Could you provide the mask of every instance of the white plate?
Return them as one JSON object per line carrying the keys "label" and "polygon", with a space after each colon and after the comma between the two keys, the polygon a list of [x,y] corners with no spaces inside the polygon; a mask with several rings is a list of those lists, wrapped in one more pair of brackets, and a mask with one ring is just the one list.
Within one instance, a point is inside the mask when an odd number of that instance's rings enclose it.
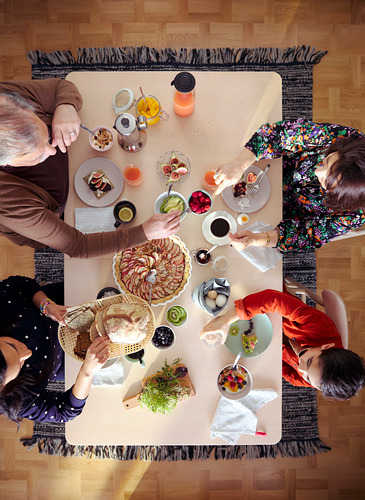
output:
{"label": "white plate", "polygon": [[[123,190],[124,184],[124,179],[122,173],[117,165],[112,161],[108,159],[100,157],[96,157],[88,160],[81,164],[76,173],[74,179],[74,184],[76,192],[80,199],[90,206],[99,207],[108,206],[118,199]],[[97,199],[93,191],[92,192],[83,178],[95,170],[103,170],[112,183],[114,188],[99,199]]]}
{"label": "white plate", "polygon": [[[253,197],[250,190],[247,186],[245,196],[235,197],[234,196],[233,186],[230,186],[223,190],[222,195],[224,201],[231,209],[237,212],[252,213],[260,209],[265,205],[269,198],[271,189],[270,186],[270,182],[266,173],[261,182],[259,189]],[[245,173],[243,180],[246,182],[247,175],[251,172],[257,175],[263,170],[252,164]],[[238,202],[241,198],[245,198],[249,201],[249,206],[241,207]]]}
{"label": "white plate", "polygon": [[216,211],[208,214],[205,218],[202,225],[202,231],[205,238],[208,242],[220,246],[226,245],[230,243],[229,237],[228,235],[224,237],[220,238],[213,235],[210,229],[211,224],[213,220],[219,217],[225,217],[229,221],[230,225],[230,232],[234,234],[237,232],[237,224],[235,220],[232,215],[227,212],[223,211]]}

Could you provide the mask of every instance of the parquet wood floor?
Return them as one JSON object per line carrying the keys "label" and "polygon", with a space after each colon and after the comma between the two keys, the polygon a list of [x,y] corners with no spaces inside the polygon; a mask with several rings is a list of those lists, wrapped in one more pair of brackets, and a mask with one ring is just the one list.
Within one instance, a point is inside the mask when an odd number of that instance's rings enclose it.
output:
{"label": "parquet wood floor", "polygon": [[[298,45],[310,45],[329,52],[320,64],[314,68],[314,120],[342,123],[365,130],[365,0],[57,0],[0,0],[0,80],[30,78],[30,66],[25,55],[28,50],[54,51],[70,49],[75,55],[77,47],[145,45],[155,47],[283,47]],[[0,416],[0,498],[4,500],[114,500],[118,499],[169,500],[204,499],[307,500],[359,500],[365,498],[364,410],[365,391],[348,403],[327,402],[318,396],[320,437],[333,449],[330,453],[298,459],[272,459],[253,461],[205,461],[166,463],[120,462],[82,458],[63,458],[43,456],[37,450],[25,451],[19,441],[20,437],[32,435],[32,423],[23,422],[18,433],[13,425]],[[365,237],[358,237],[326,245],[317,252],[318,289],[330,288],[341,294],[347,306],[350,329],[350,349],[365,354]],[[0,239],[0,279],[16,273],[33,276],[33,255],[30,249],[16,247]]]}

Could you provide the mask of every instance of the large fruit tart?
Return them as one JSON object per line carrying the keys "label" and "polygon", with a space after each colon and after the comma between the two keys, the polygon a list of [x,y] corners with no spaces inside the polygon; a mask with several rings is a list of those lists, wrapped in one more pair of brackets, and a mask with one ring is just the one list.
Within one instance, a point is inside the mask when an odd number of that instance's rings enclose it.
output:
{"label": "large fruit tart", "polygon": [[177,236],[163,239],[155,239],[149,242],[134,248],[119,252],[115,255],[113,265],[114,276],[117,284],[122,291],[131,293],[145,300],[149,299],[150,284],[146,280],[147,275],[150,270],[156,270],[156,280],[152,288],[152,299],[151,304],[156,305],[163,304],[172,300],[178,296],[183,290],[187,284],[190,277],[191,267],[190,256],[183,242]]}

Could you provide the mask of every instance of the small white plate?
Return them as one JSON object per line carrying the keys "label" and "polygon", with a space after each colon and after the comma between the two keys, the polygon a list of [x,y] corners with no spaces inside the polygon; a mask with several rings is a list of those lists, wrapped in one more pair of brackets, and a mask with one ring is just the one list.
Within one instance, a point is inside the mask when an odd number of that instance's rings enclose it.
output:
{"label": "small white plate", "polygon": [[[271,190],[270,182],[266,174],[260,183],[259,189],[256,194],[252,196],[250,188],[247,187],[245,196],[234,197],[233,186],[230,186],[223,190],[222,195],[223,199],[229,208],[237,212],[253,213],[253,212],[257,211],[263,207],[269,199]],[[243,180],[246,182],[247,175],[252,172],[257,175],[263,170],[252,164],[245,173]],[[239,202],[242,198],[247,200],[249,204],[243,207],[239,206]]]}
{"label": "small white plate", "polygon": [[202,231],[205,238],[208,242],[220,246],[226,245],[230,243],[229,236],[222,237],[220,238],[213,235],[210,229],[211,224],[213,220],[219,217],[223,217],[227,219],[230,225],[230,232],[234,234],[237,232],[237,224],[235,220],[232,215],[227,212],[223,211],[216,211],[208,214],[205,218],[202,225]]}
{"label": "small white plate", "polygon": [[[112,161],[108,159],[100,157],[96,157],[88,160],[81,164],[76,173],[74,179],[74,185],[77,194],[82,201],[91,206],[98,207],[104,207],[109,205],[118,199],[124,188],[124,179],[122,173],[117,165]],[[93,191],[92,191],[84,180],[84,177],[97,170],[103,170],[106,175],[114,186],[115,187],[99,199],[97,199]]]}

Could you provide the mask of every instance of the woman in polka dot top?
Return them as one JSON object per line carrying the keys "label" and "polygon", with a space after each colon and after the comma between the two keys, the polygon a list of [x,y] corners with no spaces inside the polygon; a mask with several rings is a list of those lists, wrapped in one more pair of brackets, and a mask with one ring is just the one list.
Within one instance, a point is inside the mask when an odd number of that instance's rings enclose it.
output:
{"label": "woman in polka dot top", "polygon": [[46,390],[49,381],[63,378],[63,352],[58,341],[58,323],[64,324],[63,315],[66,311],[65,307],[52,302],[33,279],[20,276],[12,276],[0,282],[0,413],[17,423],[23,418],[40,421],[65,422],[74,418],[81,413],[90,390],[93,374],[108,360],[108,346],[109,340],[105,337],[101,337],[90,346],[74,385],[64,393],[54,392]]}

